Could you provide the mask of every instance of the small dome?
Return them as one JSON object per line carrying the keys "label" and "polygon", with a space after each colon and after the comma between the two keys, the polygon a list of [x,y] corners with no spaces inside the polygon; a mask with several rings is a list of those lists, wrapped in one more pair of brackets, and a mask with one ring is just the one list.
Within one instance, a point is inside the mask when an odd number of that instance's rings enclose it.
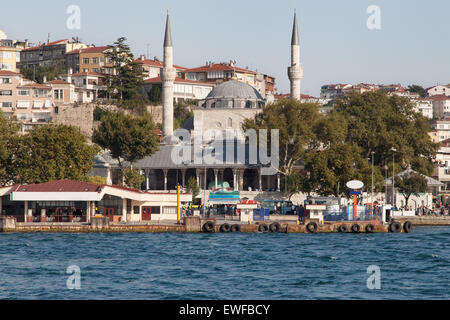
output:
{"label": "small dome", "polygon": [[236,80],[230,80],[216,86],[211,91],[206,98],[206,100],[211,99],[225,99],[229,98],[240,99],[264,100],[260,93],[256,89],[250,85]]}

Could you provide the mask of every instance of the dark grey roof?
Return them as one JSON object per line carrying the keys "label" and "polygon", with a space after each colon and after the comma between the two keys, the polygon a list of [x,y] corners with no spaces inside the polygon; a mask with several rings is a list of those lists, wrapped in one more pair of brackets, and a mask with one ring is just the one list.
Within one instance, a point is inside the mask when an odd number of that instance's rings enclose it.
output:
{"label": "dark grey roof", "polygon": [[[193,145],[191,145],[191,162],[176,164],[172,157],[172,152],[176,146],[172,145],[160,145],[159,150],[151,156],[142,159],[134,163],[134,167],[142,169],[177,169],[200,168],[248,168],[257,167],[259,164],[250,164],[249,155],[249,144],[242,145],[235,141],[233,162],[225,164],[223,160],[223,164],[207,164],[202,161],[202,150],[195,149]],[[245,158],[241,160],[237,157],[238,146],[245,148]],[[216,159],[225,159],[227,149],[224,144],[222,154],[216,154]],[[194,161],[194,153],[197,153],[201,163],[196,164]],[[212,146],[209,150],[213,150]]]}
{"label": "dark grey roof", "polygon": [[294,12],[294,19],[292,35],[291,45],[299,45],[299,39],[298,26],[296,12]]}
{"label": "dark grey roof", "polygon": [[236,99],[264,100],[260,93],[256,89],[250,85],[236,80],[230,80],[216,86],[211,91],[206,98],[206,100],[213,99],[227,98]]}
{"label": "dark grey roof", "polygon": [[[422,176],[426,179],[428,188],[429,187],[435,187],[444,185],[444,184],[437,180],[420,173],[419,174]],[[411,173],[419,173],[417,172],[415,171],[410,168],[408,169],[403,171],[395,175],[397,177],[402,177],[407,174]],[[389,177],[385,182],[386,186],[392,186],[392,177]]]}
{"label": "dark grey roof", "polygon": [[172,40],[171,33],[170,20],[168,12],[167,14],[166,27],[165,31],[164,46],[165,47],[172,47]]}

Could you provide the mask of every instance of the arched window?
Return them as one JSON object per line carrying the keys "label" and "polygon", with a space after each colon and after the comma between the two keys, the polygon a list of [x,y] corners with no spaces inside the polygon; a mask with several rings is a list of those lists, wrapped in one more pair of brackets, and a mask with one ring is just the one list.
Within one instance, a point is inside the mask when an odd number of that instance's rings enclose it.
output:
{"label": "arched window", "polygon": [[233,124],[232,118],[228,118],[228,123],[227,124],[228,128],[231,128]]}

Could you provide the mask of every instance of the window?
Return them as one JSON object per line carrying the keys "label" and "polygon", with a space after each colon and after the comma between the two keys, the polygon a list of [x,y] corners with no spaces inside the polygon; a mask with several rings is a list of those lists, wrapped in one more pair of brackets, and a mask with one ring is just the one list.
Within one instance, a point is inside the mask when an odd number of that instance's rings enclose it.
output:
{"label": "window", "polygon": [[0,90],[0,96],[11,96],[12,94],[12,90]]}
{"label": "window", "polygon": [[11,108],[12,106],[12,102],[2,102],[2,107],[5,108]]}
{"label": "window", "polygon": [[138,206],[134,206],[133,209],[133,213],[136,214],[140,214],[140,207]]}
{"label": "window", "polygon": [[88,58],[83,58],[83,64],[89,64],[90,59]]}
{"label": "window", "polygon": [[21,96],[29,96],[29,90],[27,89],[28,90],[23,89],[19,89],[18,91],[18,95]]}
{"label": "window", "polygon": [[6,84],[10,84],[12,83],[12,79],[10,78],[0,78],[0,83]]}
{"label": "window", "polygon": [[93,59],[92,57],[92,64],[98,64],[98,58],[94,57]]}
{"label": "window", "polygon": [[163,212],[163,214],[177,214],[177,207],[164,207]]}
{"label": "window", "polygon": [[34,101],[33,108],[42,108],[44,106],[44,102],[42,101]]}
{"label": "window", "polygon": [[30,104],[30,102],[28,101],[17,101],[17,108],[29,108]]}
{"label": "window", "polygon": [[231,128],[232,126],[232,118],[228,118],[228,127]]}

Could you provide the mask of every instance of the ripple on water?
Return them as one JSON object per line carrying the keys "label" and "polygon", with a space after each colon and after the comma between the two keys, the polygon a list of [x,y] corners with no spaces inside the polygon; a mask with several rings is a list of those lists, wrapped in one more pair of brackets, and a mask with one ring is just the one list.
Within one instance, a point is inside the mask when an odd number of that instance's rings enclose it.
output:
{"label": "ripple on water", "polygon": [[[242,299],[450,299],[449,281],[446,276],[450,270],[450,227],[434,228],[415,228],[412,234],[375,234],[371,235],[333,234],[182,234],[176,233],[72,234],[0,234],[0,260],[2,264],[0,271],[0,299]],[[66,288],[67,267],[74,264],[81,267],[81,290],[71,291]],[[378,265],[381,270],[382,290],[370,291],[366,286],[369,265]]]}

